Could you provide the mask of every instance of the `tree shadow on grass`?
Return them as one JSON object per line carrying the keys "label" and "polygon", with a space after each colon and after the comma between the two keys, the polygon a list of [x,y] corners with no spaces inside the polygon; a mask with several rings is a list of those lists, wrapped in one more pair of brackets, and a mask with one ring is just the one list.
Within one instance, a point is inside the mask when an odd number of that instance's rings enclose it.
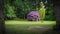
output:
{"label": "tree shadow on grass", "polygon": [[48,27],[35,26],[28,26],[24,25],[26,26],[23,25],[23,27],[20,23],[20,25],[6,25],[6,34],[59,34],[59,32]]}

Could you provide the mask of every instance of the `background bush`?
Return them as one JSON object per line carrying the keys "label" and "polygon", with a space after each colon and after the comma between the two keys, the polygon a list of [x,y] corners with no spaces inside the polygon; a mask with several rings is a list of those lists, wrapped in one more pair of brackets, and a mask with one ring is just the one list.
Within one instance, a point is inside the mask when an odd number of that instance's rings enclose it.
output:
{"label": "background bush", "polygon": [[[17,18],[22,19],[26,19],[27,15],[30,11],[36,11],[36,5],[39,9],[40,8],[40,4],[41,0],[4,0],[4,4],[5,10],[4,8],[5,19],[13,19]],[[44,4],[45,4],[46,14],[44,21],[45,20],[55,20],[55,14],[53,10],[53,5],[50,0],[49,1],[45,0],[43,0]],[[47,2],[46,3],[46,1],[47,1]]]}

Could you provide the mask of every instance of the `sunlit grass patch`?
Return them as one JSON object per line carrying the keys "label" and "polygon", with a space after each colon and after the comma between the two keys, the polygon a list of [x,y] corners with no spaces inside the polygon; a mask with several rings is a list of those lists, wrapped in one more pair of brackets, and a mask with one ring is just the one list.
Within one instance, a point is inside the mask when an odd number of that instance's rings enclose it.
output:
{"label": "sunlit grass patch", "polygon": [[9,21],[5,21],[6,29],[7,34],[10,34],[8,33],[13,34],[40,34],[41,29],[42,30],[45,30],[47,28],[53,28],[53,26],[57,23],[54,21],[44,21],[42,24],[41,21],[23,21],[11,20],[7,20]]}

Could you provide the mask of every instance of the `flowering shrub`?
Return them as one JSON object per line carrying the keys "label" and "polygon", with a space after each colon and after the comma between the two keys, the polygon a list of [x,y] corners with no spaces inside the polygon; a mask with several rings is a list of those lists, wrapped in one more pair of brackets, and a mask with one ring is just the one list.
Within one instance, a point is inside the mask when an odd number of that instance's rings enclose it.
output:
{"label": "flowering shrub", "polygon": [[35,21],[38,20],[39,22],[40,19],[39,12],[35,11],[31,11],[27,16],[27,20],[31,21]]}

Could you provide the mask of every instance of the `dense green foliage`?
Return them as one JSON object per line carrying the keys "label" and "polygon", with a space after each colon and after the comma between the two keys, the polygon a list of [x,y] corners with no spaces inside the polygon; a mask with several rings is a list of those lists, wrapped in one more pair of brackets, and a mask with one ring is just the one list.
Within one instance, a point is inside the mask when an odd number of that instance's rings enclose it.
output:
{"label": "dense green foliage", "polygon": [[[40,8],[41,8],[40,5],[41,0],[4,0],[4,4],[5,10],[4,8],[5,13],[4,11],[5,16],[5,20],[7,18],[8,19],[12,19],[13,17],[13,19],[17,18],[22,19],[26,19],[27,15],[30,11],[35,11],[39,9]],[[50,4],[49,0],[46,4],[44,1],[45,1],[47,0],[43,0],[43,1],[46,7],[45,9],[46,9],[45,13],[46,12],[45,16],[46,15],[44,19],[45,20],[55,20],[55,14],[54,13],[52,4]],[[36,9],[36,5],[38,8],[38,9]]]}
{"label": "dense green foliage", "polygon": [[56,19],[55,14],[53,7],[53,4],[47,3],[46,4],[47,9],[46,7],[46,13],[45,20],[55,20]]}
{"label": "dense green foliage", "polygon": [[14,12],[14,7],[9,5],[8,3],[6,6],[5,4],[5,11],[6,9],[5,13],[6,17],[12,18],[16,17],[15,11],[16,12],[15,10]]}

